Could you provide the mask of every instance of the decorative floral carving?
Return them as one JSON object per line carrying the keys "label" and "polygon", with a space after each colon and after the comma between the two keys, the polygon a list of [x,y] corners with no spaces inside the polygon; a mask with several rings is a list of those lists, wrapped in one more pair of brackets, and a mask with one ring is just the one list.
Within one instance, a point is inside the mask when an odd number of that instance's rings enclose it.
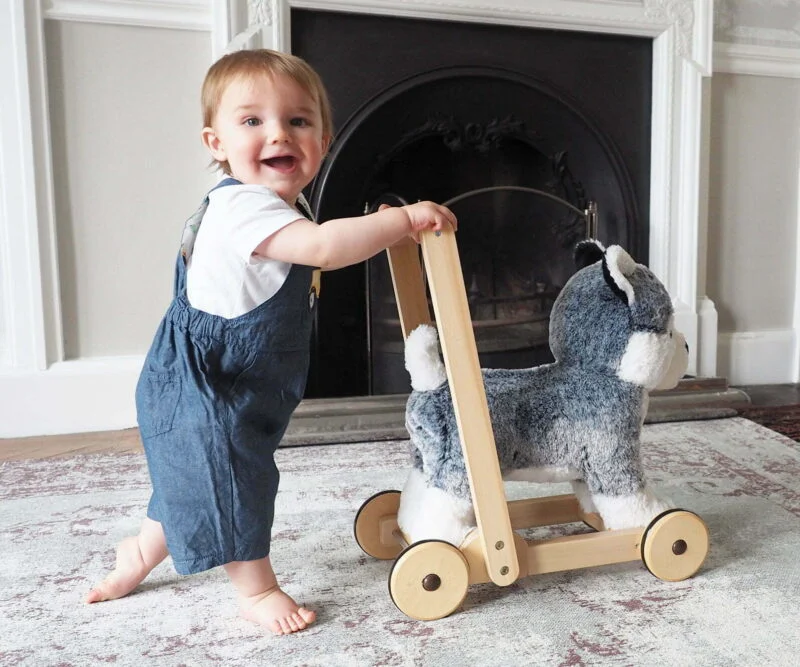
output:
{"label": "decorative floral carving", "polygon": [[259,25],[272,25],[273,21],[273,0],[248,0],[248,22],[250,26]]}
{"label": "decorative floral carving", "polygon": [[682,56],[691,56],[692,35],[695,17],[692,0],[645,0],[645,16],[649,19],[662,23],[674,24],[676,30],[677,40],[676,49],[678,54]]}
{"label": "decorative floral carving", "polygon": [[[406,146],[421,137],[435,135],[441,136],[444,143],[451,151],[456,152],[466,150],[473,150],[484,154],[499,147],[506,138],[520,138],[528,136],[524,124],[511,116],[503,119],[493,119],[487,123],[462,123],[449,116],[429,120],[422,126],[401,139],[400,146]],[[531,134],[529,141],[533,138]]]}

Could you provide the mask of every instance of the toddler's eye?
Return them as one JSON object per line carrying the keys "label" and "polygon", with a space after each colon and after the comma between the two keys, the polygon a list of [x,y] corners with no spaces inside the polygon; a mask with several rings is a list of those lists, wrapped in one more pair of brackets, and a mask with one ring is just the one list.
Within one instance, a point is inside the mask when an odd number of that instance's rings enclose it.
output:
{"label": "toddler's eye", "polygon": [[252,117],[245,119],[244,124],[251,127],[255,127],[261,124],[260,120],[256,118]]}
{"label": "toddler's eye", "polygon": [[309,125],[308,120],[302,117],[295,117],[297,118],[292,118],[290,122],[292,126],[301,127],[305,127]]}

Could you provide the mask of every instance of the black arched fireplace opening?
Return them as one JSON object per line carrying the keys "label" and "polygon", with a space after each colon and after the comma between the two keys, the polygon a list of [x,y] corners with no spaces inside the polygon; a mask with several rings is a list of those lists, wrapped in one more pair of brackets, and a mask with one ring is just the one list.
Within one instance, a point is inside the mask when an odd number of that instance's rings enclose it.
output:
{"label": "black arched fireplace opening", "polygon": [[[573,271],[572,247],[588,233],[586,210],[596,211],[596,233],[602,242],[623,244],[641,261],[647,262],[646,199],[639,190],[649,182],[649,169],[633,171],[613,135],[600,124],[589,107],[556,81],[527,72],[518,53],[515,68],[508,59],[486,66],[478,55],[438,63],[435,50],[423,65],[392,67],[385,60],[381,85],[364,87],[378,91],[356,104],[351,92],[342,110],[338,89],[324,70],[332,61],[314,62],[315,49],[292,48],[322,71],[337,114],[352,108],[346,119],[336,118],[338,133],[327,161],[308,193],[318,221],[362,214],[383,202],[398,203],[429,199],[450,204],[459,218],[458,245],[482,367],[522,367],[550,360],[547,335],[551,303]],[[307,398],[377,395],[408,392],[409,384],[402,360],[402,340],[386,257],[382,254],[364,264],[325,274],[313,344]],[[295,38],[295,28],[310,27],[313,36],[320,20],[345,22],[371,20],[391,26],[380,54],[392,45],[394,31],[399,41],[414,31],[423,49],[440,42],[424,31],[447,29],[439,37],[459,46],[457,51],[469,50],[469,38],[454,40],[458,24],[313,12],[299,12],[300,20],[293,14],[293,45],[314,42]],[[503,32],[554,35],[550,32],[493,26],[495,38],[502,42]],[[649,145],[638,146],[648,160],[633,160],[639,166],[649,161]],[[649,99],[649,83],[637,83]],[[648,65],[650,49],[640,49]],[[609,104],[608,96],[597,104]]]}

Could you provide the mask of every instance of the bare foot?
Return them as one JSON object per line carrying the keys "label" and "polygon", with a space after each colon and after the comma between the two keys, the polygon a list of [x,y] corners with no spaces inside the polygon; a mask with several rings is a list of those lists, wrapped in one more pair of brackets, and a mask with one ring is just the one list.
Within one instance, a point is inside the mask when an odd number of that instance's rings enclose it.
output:
{"label": "bare foot", "polygon": [[131,592],[147,575],[150,571],[144,561],[138,546],[138,539],[135,535],[122,540],[117,549],[116,562],[115,568],[104,580],[89,591],[85,597],[85,602],[92,603],[120,598]]}
{"label": "bare foot", "polygon": [[115,568],[104,580],[89,591],[85,597],[85,603],[92,603],[120,598],[131,592],[149,573],[157,565],[168,555],[165,538],[161,524],[145,517],[138,535],[126,538],[117,547]]}
{"label": "bare foot", "polygon": [[250,597],[240,597],[240,614],[243,618],[256,623],[278,635],[290,634],[304,629],[316,620],[316,613],[298,605],[290,596],[285,593],[277,586],[261,594]]}

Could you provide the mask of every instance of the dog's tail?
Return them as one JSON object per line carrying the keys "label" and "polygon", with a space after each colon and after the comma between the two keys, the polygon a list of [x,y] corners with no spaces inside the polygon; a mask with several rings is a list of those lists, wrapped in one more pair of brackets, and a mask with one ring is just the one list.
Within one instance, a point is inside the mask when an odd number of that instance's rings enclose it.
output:
{"label": "dog's tail", "polygon": [[411,377],[412,388],[417,391],[429,391],[435,389],[446,381],[446,372],[438,351],[438,337],[436,329],[432,325],[423,324],[414,329],[409,335],[405,343],[405,365]]}

